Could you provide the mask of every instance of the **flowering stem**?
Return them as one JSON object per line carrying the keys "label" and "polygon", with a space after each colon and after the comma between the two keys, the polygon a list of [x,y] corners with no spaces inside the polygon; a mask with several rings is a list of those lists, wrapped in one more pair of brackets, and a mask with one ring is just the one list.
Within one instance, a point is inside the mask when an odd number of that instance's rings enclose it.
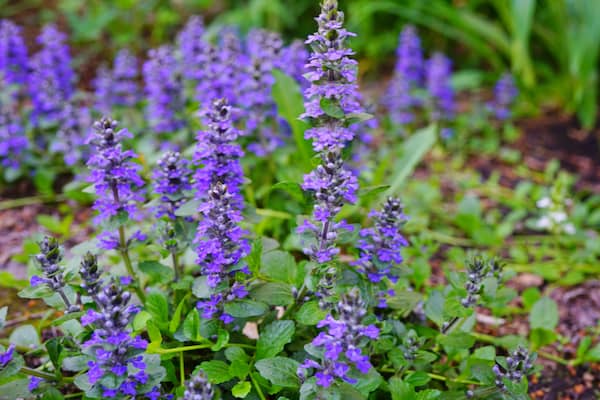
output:
{"label": "flowering stem", "polygon": [[206,349],[213,346],[212,342],[207,344],[204,344],[185,346],[178,347],[165,349],[166,348],[148,348],[148,353],[155,354],[162,354],[181,353],[187,351],[191,351],[195,350]]}
{"label": "flowering stem", "polygon": [[[33,376],[44,379],[50,381],[55,381],[57,380],[57,376],[53,374],[47,372],[35,370],[35,369],[24,366],[25,367],[21,367],[20,372],[25,374],[28,375]],[[71,377],[62,377],[61,380],[67,382],[73,382],[75,378]]]}
{"label": "flowering stem", "polygon": [[179,280],[180,274],[179,268],[178,257],[177,253],[174,251],[172,251],[171,254],[172,261],[174,272],[174,282],[176,282]]}
{"label": "flowering stem", "polygon": [[134,288],[138,297],[142,303],[145,303],[145,294],[140,286],[140,282],[133,268],[132,262],[129,256],[125,235],[124,227],[120,225],[119,229],[120,251],[122,256],[128,273],[132,278],[134,282]]}
{"label": "flowering stem", "polygon": [[[569,366],[577,365],[576,360],[567,360],[561,357],[544,351],[538,350],[537,353],[540,357],[553,361],[562,365]],[[497,344],[498,340],[496,337],[489,335],[475,332],[471,332],[470,335],[479,341],[493,344]]]}
{"label": "flowering stem", "polygon": [[[476,381],[466,379],[456,378],[451,378],[441,375],[433,373],[425,373],[432,379],[448,382],[464,384],[483,385],[483,383]],[[398,373],[397,369],[386,367],[378,369],[380,372],[393,373]],[[416,372],[411,370],[406,370],[405,373],[411,373]]]}
{"label": "flowering stem", "polygon": [[185,378],[184,359],[184,353],[183,351],[179,353],[180,380],[182,388],[183,387],[185,386]]}
{"label": "flowering stem", "polygon": [[249,375],[253,385],[258,395],[261,400],[266,400],[266,398],[262,391],[258,383],[255,379],[252,372]]}

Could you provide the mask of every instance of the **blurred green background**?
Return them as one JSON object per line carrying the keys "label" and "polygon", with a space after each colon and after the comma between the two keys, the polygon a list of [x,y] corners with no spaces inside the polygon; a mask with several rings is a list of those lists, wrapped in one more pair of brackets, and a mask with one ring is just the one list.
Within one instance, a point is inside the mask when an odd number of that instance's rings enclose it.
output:
{"label": "blurred green background", "polygon": [[[495,76],[510,69],[518,80],[524,96],[538,110],[559,107],[566,112],[576,114],[583,126],[590,129],[595,126],[597,113],[598,75],[598,56],[600,41],[600,0],[340,0],[341,8],[345,10],[349,29],[360,35],[351,42],[360,57],[362,77],[367,80],[389,74],[393,63],[398,34],[405,22],[418,26],[427,52],[433,49],[444,51],[452,58],[456,69],[480,70]],[[223,25],[236,25],[243,31],[259,26],[281,32],[286,39],[303,38],[315,29],[313,16],[318,14],[319,0],[19,0],[0,0],[0,17],[13,19],[23,26],[31,43],[42,23],[56,20],[70,35],[84,81],[93,75],[95,66],[117,49],[126,45],[142,55],[148,48],[171,41],[190,14],[202,14],[213,30]]]}

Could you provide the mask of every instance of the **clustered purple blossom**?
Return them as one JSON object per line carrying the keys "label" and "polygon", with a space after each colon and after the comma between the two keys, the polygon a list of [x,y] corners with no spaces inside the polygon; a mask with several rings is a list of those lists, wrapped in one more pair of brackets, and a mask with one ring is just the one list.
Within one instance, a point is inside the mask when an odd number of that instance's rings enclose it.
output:
{"label": "clustered purple blossom", "polygon": [[226,185],[228,192],[237,208],[242,208],[243,200],[240,193],[243,180],[243,171],[241,166],[240,159],[244,154],[240,146],[236,141],[240,135],[240,131],[233,125],[232,117],[233,109],[225,98],[214,100],[202,111],[201,115],[205,129],[198,132],[196,149],[193,160],[196,164],[201,166],[194,175],[196,193],[200,198],[204,197],[215,183],[219,182]]}
{"label": "clustered purple blossom", "polygon": [[[146,367],[142,354],[146,348],[148,343],[139,336],[131,337],[131,331],[128,327],[134,316],[139,310],[137,306],[128,304],[131,298],[131,294],[123,289],[120,284],[112,280],[98,292],[94,290],[87,293],[94,298],[97,309],[90,309],[81,318],[82,326],[90,326],[94,329],[90,339],[82,344],[82,348],[85,354],[92,356],[93,360],[88,361],[87,379],[91,385],[99,385],[102,392],[102,396],[108,398],[121,398],[125,396],[136,396],[145,393],[147,398],[158,399],[160,394],[157,388],[144,388],[150,377],[145,371]],[[81,276],[85,280],[89,278]]]}
{"label": "clustered purple blossom", "polygon": [[75,90],[75,75],[71,65],[71,58],[68,45],[66,43],[66,35],[59,31],[55,26],[50,24],[43,27],[41,34],[37,39],[42,48],[39,52],[34,55],[31,61],[31,71],[29,77],[29,89],[33,106],[33,116],[36,123],[41,119],[47,122],[57,122],[64,104],[70,100]]}
{"label": "clustered purple blossom", "polygon": [[49,151],[63,154],[64,163],[69,166],[73,165],[82,159],[82,153],[85,142],[85,136],[83,133],[89,130],[91,122],[91,116],[88,108],[84,106],[79,106],[72,101],[63,105],[58,115],[58,127],[56,133],[56,139],[51,143]]}
{"label": "clustered purple blossom", "polygon": [[98,196],[93,207],[99,214],[96,218],[96,222],[106,220],[122,211],[126,212],[131,217],[135,217],[137,212],[136,202],[142,201],[143,197],[139,190],[145,184],[139,175],[140,166],[130,161],[137,156],[132,150],[122,150],[121,139],[132,137],[126,129],[117,130],[118,122],[109,118],[104,117],[93,124],[93,131],[88,139],[88,143],[92,145],[93,150],[87,164],[91,171],[88,181],[93,183]]}
{"label": "clustered purple blossom", "polygon": [[351,49],[345,47],[345,39],[354,35],[343,28],[344,14],[338,10],[336,0],[327,0],[322,3],[321,14],[317,17],[318,29],[316,34],[310,35],[306,43],[310,44],[313,50],[307,65],[309,72],[305,75],[311,84],[305,91],[305,112],[301,117],[311,121],[314,126],[305,132],[306,139],[313,139],[313,149],[320,153],[322,163],[304,178],[303,189],[314,193],[316,201],[313,214],[314,221],[305,221],[299,229],[300,233],[309,232],[316,238],[316,242],[309,248],[305,249],[305,253],[319,263],[329,262],[339,251],[335,244],[338,230],[352,228],[343,221],[335,222],[334,218],[344,204],[355,202],[358,185],[356,176],[345,167],[341,150],[354,138],[354,131],[345,120],[347,116],[361,111],[356,76],[356,61],[349,57],[354,53]]}
{"label": "clustered purple blossom", "polygon": [[181,32],[179,34],[177,39],[182,65],[181,69],[184,78],[188,81],[192,82],[194,86],[197,86],[204,76],[205,58],[208,45],[204,39],[205,28],[203,20],[201,16],[191,16],[188,20]]}
{"label": "clustered purple blossom", "polygon": [[170,219],[176,219],[175,213],[180,206],[189,199],[185,191],[191,190],[191,171],[189,165],[189,161],[181,156],[179,152],[168,151],[157,162],[157,168],[153,176],[155,192],[160,194],[160,204],[157,210],[157,218],[166,215]]}
{"label": "clustered purple blossom", "polygon": [[[360,233],[361,238],[358,245],[360,252],[358,260],[353,263],[361,273],[365,274],[372,283],[377,284],[386,278],[395,283],[398,278],[394,270],[403,260],[401,253],[401,248],[406,247],[408,243],[402,234],[401,230],[407,218],[403,213],[403,209],[399,199],[390,196],[386,201],[381,211],[373,211],[368,215],[375,220],[373,227],[362,229]],[[380,307],[386,307],[384,296],[389,293],[385,290],[380,296]]]}
{"label": "clustered purple blossom", "polygon": [[522,379],[532,373],[536,357],[535,353],[531,354],[527,349],[519,345],[506,359],[506,364],[503,369],[496,363],[492,369],[495,376],[495,383],[498,388],[502,390],[506,390],[505,380],[511,381],[513,383],[521,383]]}
{"label": "clustered purple blossom", "polygon": [[337,305],[337,319],[329,315],[316,326],[320,328],[327,327],[327,332],[320,332],[312,341],[312,346],[323,349],[324,353],[320,363],[312,359],[306,359],[299,367],[297,373],[302,380],[306,379],[308,369],[315,369],[316,384],[322,387],[330,387],[337,378],[352,384],[358,381],[348,375],[353,367],[363,374],[367,374],[372,367],[368,356],[362,350],[368,342],[379,338],[379,329],[374,325],[363,325],[362,320],[366,313],[365,305],[360,296],[359,290],[355,288],[342,296]]}
{"label": "clustered purple blossom", "polygon": [[59,295],[63,301],[65,305],[67,313],[76,312],[80,310],[78,306],[70,302],[64,291],[66,283],[64,273],[64,269],[60,264],[63,257],[63,251],[57,240],[51,237],[46,237],[39,243],[40,253],[35,256],[35,259],[42,270],[43,276],[34,275],[31,277],[30,284],[33,287],[43,284]]}
{"label": "clustered purple blossom", "polygon": [[25,85],[27,81],[28,53],[21,33],[21,28],[9,20],[0,20],[0,75],[3,75],[6,83],[10,84]]}
{"label": "clustered purple blossom", "polygon": [[245,128],[248,134],[255,133],[256,141],[248,145],[248,149],[259,156],[265,156],[271,153],[283,144],[283,138],[278,134],[276,121],[277,115],[277,110],[271,94],[272,87],[275,82],[273,71],[279,61],[281,51],[283,43],[279,35],[275,33],[260,29],[253,29],[248,35],[248,52],[249,58],[247,86],[244,90],[243,99],[244,107],[247,111],[246,123]]}
{"label": "clustered purple blossom", "polygon": [[309,53],[304,42],[300,40],[295,40],[290,44],[282,49],[280,60],[277,67],[283,70],[288,75],[294,78],[303,90],[307,89],[309,82],[304,78],[305,68],[309,58]]}
{"label": "clustered purple blossom", "polygon": [[5,84],[6,82],[0,70],[0,166],[7,168],[19,168],[23,153],[29,146],[22,122],[17,111],[16,99],[11,90]]}
{"label": "clustered purple blossom", "polygon": [[0,352],[0,371],[7,366],[9,362],[11,362],[14,356],[15,345],[14,344],[10,344],[8,348],[3,352]]}
{"label": "clustered purple blossom", "polygon": [[178,63],[172,46],[164,45],[156,49],[151,49],[148,53],[148,59],[143,66],[143,71],[147,101],[146,113],[151,127],[158,133],[171,132],[178,130],[185,126],[185,120],[179,115],[185,104],[183,93],[183,85]]}
{"label": "clustered purple blossom", "polygon": [[220,181],[212,184],[208,192],[208,197],[199,209],[202,216],[198,226],[195,242],[197,246],[198,263],[202,275],[207,277],[207,283],[212,292],[209,299],[205,301],[200,301],[196,304],[202,312],[203,318],[212,318],[220,313],[220,319],[225,323],[233,322],[233,317],[223,312],[222,307],[225,302],[246,297],[249,293],[244,286],[237,282],[229,283],[231,279],[235,277],[236,272],[249,273],[247,267],[241,260],[250,252],[249,243],[243,238],[246,232],[240,228],[239,223],[242,219],[242,215],[236,204],[235,197],[228,191],[228,187]]}
{"label": "clustered purple blossom", "polygon": [[208,381],[203,372],[201,371],[186,382],[185,389],[183,396],[183,400],[212,400],[214,397],[214,390],[212,386]]}
{"label": "clustered purple blossom", "polygon": [[[454,92],[450,84],[451,72],[451,62],[446,56],[441,53],[434,53],[432,57],[426,62],[426,86],[429,96],[429,105],[430,119],[435,122],[446,123],[452,120],[454,116],[455,110]],[[451,128],[442,127],[442,137],[449,137],[452,133]]]}
{"label": "clustered purple blossom", "polygon": [[140,98],[139,86],[137,82],[138,76],[138,62],[135,56],[127,49],[121,49],[115,57],[112,71],[105,65],[99,67],[93,83],[95,91],[96,107],[102,113],[107,114],[111,112],[114,106],[118,106],[131,107],[136,105]]}
{"label": "clustered purple blossom", "polygon": [[400,34],[399,39],[399,44],[396,53],[397,59],[393,76],[385,96],[384,101],[392,121],[397,124],[402,125],[408,124],[414,121],[414,107],[420,105],[420,101],[415,94],[415,90],[423,86],[423,74],[424,62],[421,47],[420,39],[414,26],[406,25]]}
{"label": "clustered purple blossom", "polygon": [[494,92],[494,100],[488,105],[488,109],[492,112],[497,120],[502,121],[510,119],[511,115],[511,107],[518,94],[518,90],[515,84],[513,76],[509,73],[507,73],[502,75],[495,85]]}
{"label": "clustered purple blossom", "polygon": [[247,80],[248,76],[245,70],[248,62],[246,55],[242,50],[242,44],[237,34],[230,28],[225,28],[219,33],[220,41],[218,46],[207,45],[201,65],[203,70],[203,75],[196,90],[198,102],[202,108],[208,108],[214,100],[222,98],[226,99],[228,103],[235,107],[236,115],[231,116],[236,122],[241,116],[241,104],[243,88],[248,86]]}

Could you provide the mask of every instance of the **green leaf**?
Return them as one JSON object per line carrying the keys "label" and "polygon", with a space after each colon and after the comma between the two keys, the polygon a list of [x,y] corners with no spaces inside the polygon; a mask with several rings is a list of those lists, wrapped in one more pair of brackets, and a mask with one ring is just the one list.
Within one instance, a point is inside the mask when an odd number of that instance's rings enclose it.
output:
{"label": "green leaf", "polygon": [[251,359],[250,358],[242,348],[238,346],[230,346],[232,347],[228,347],[225,351],[225,357],[231,362],[238,361],[247,362]]}
{"label": "green leaf", "polygon": [[200,368],[205,372],[209,381],[214,384],[218,384],[226,382],[233,378],[229,372],[229,365],[223,361],[217,360],[213,360],[209,361],[205,361],[200,364]]}
{"label": "green leaf", "polygon": [[334,117],[332,118],[340,119],[344,118],[345,114],[344,112],[336,100],[328,99],[330,98],[323,97],[320,101],[320,107],[323,112],[329,116]]}
{"label": "green leaf", "polygon": [[192,199],[182,205],[175,211],[175,215],[178,216],[183,217],[192,216],[196,215],[201,204],[201,201],[196,199]]}
{"label": "green leaf", "polygon": [[390,308],[396,310],[402,315],[406,317],[409,313],[413,311],[419,302],[422,301],[422,295],[415,291],[401,290],[403,291],[397,291],[394,296],[388,299],[388,304]]}
{"label": "green leaf", "polygon": [[297,375],[297,370],[299,366],[298,362],[292,359],[284,357],[274,357],[272,358],[266,358],[256,362],[255,366],[262,376],[269,380],[272,384],[283,387],[298,388],[300,385],[299,379]]}
{"label": "green leaf", "polygon": [[295,332],[295,326],[293,321],[287,320],[277,320],[266,326],[260,333],[256,349],[256,359],[258,360],[272,357],[278,354],[282,351],[286,344],[290,343]]}
{"label": "green leaf", "polygon": [[430,149],[432,148],[436,141],[436,135],[437,127],[433,124],[428,127],[418,130],[405,141],[402,147],[402,155],[394,165],[393,170],[392,183],[389,190],[385,192],[386,196],[381,196],[380,201],[389,195],[398,194],[405,181],[412,173],[416,167]]}
{"label": "green leaf", "polygon": [[270,305],[283,306],[292,304],[294,300],[292,293],[292,287],[290,284],[279,282],[269,282],[265,283],[262,283],[255,286],[250,290],[251,298],[252,298],[258,301],[264,302]]}
{"label": "green leaf", "polygon": [[301,187],[297,182],[284,181],[282,182],[278,182],[273,185],[270,190],[280,190],[284,191],[290,195],[294,199],[301,203],[305,202],[305,194]]}
{"label": "green leaf", "polygon": [[294,283],[297,271],[297,266],[294,258],[290,253],[279,250],[273,250],[262,255],[260,272],[265,276],[277,282]]}
{"label": "green leaf", "polygon": [[174,334],[177,330],[181,322],[181,318],[183,311],[184,308],[186,307],[189,295],[183,298],[180,302],[175,311],[169,323],[169,331]]}
{"label": "green leaf", "polygon": [[492,361],[495,360],[496,356],[496,348],[493,346],[485,346],[475,350],[471,358],[475,358],[483,360],[488,360]]}
{"label": "green leaf", "polygon": [[160,283],[165,283],[171,281],[173,278],[173,269],[157,261],[147,260],[149,261],[143,261],[138,264],[139,270],[149,277],[149,284]]}
{"label": "green leaf", "polygon": [[35,299],[51,297],[55,293],[45,284],[41,284],[36,286],[29,286],[19,292],[18,296],[22,298]]}
{"label": "green leaf", "polygon": [[238,360],[234,361],[233,361],[229,367],[229,371],[230,375],[237,378],[241,380],[245,379],[248,374],[250,371],[250,366],[247,362]]}
{"label": "green leaf", "polygon": [[37,331],[34,326],[30,325],[21,325],[16,328],[11,334],[9,338],[9,342],[16,345],[33,349],[41,345],[40,339]]}
{"label": "green leaf", "polygon": [[317,300],[312,300],[303,304],[296,314],[296,321],[302,324],[307,325],[316,325],[320,321],[325,318],[326,312],[319,307]]}
{"label": "green leaf", "polygon": [[304,138],[304,133],[309,126],[307,123],[298,119],[299,116],[304,113],[304,100],[299,87],[295,80],[291,77],[278,70],[274,70],[273,75],[275,79],[275,83],[272,87],[272,96],[277,106],[279,115],[287,121],[291,128],[294,139],[301,163],[303,166],[303,170],[308,171],[311,167],[310,159],[312,158],[312,150],[310,142]]}
{"label": "green leaf", "polygon": [[52,338],[45,343],[45,346],[48,352],[48,355],[55,369],[60,370],[60,362],[59,364],[60,355],[63,349],[63,346],[59,338]]}
{"label": "green leaf", "polygon": [[533,306],[529,318],[530,324],[532,329],[538,328],[548,330],[553,330],[557,326],[559,318],[558,311],[558,307],[555,301],[546,296],[539,299]]}
{"label": "green leaf", "polygon": [[200,334],[200,321],[197,309],[195,308],[189,312],[184,321],[182,330],[184,335],[188,340],[195,341],[199,341],[203,338]]}
{"label": "green leaf", "polygon": [[169,309],[168,300],[165,293],[154,290],[149,293],[146,298],[145,306],[145,310],[151,314],[153,318],[153,322],[157,324],[158,327],[162,329],[167,327],[169,323]]}
{"label": "green leaf", "polygon": [[195,278],[192,287],[192,293],[198,298],[202,299],[210,297],[210,289],[207,283],[207,276],[202,276]]}
{"label": "green leaf", "polygon": [[400,400],[413,399],[415,396],[415,392],[413,388],[407,383],[403,381],[397,377],[393,377],[389,379],[388,385],[389,389],[392,396],[392,400]]}
{"label": "green leaf", "polygon": [[422,371],[416,371],[406,375],[405,379],[404,377],[405,382],[406,382],[415,387],[419,386],[423,386],[427,384],[431,379],[428,374]]}
{"label": "green leaf", "polygon": [[67,371],[78,372],[84,370],[88,368],[87,364],[89,360],[89,356],[81,355],[79,356],[65,357],[62,361],[62,369]]}
{"label": "green leaf", "polygon": [[264,314],[268,311],[268,306],[264,303],[246,299],[226,303],[224,307],[225,312],[230,315],[237,318],[242,318],[255,317],[260,316]]}
{"label": "green leaf", "polygon": [[434,289],[431,293],[425,304],[425,313],[427,317],[441,327],[445,321],[444,314],[444,306],[445,300],[440,291]]}
{"label": "green leaf", "polygon": [[585,353],[584,357],[583,357],[586,362],[596,362],[600,361],[600,343],[597,344],[597,345],[587,352]]}
{"label": "green leaf", "polygon": [[212,351],[218,351],[222,349],[229,341],[230,336],[228,331],[227,330],[223,328],[219,328],[217,334],[217,341],[211,348]]}
{"label": "green leaf", "polygon": [[363,112],[358,112],[360,113],[350,113],[346,115],[345,116],[345,121],[347,125],[350,125],[367,121],[372,119],[375,117],[371,114]]}
{"label": "green leaf", "polygon": [[237,398],[245,398],[249,393],[251,389],[251,383],[250,383],[246,381],[242,382],[238,382],[231,390],[232,390],[232,395]]}

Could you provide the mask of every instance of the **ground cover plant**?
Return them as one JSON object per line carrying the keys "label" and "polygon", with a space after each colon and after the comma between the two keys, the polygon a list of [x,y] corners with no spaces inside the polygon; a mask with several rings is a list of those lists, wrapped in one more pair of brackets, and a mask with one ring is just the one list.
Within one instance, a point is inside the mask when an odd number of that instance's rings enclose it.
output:
{"label": "ground cover plant", "polygon": [[[0,310],[0,398],[229,399],[523,399],[562,394],[594,399],[599,394],[600,328],[598,275],[600,196],[553,161],[539,170],[528,167],[514,146],[521,134],[513,115],[518,108],[518,81],[507,71],[494,77],[497,83],[484,93],[470,71],[454,71],[451,56],[424,47],[415,25],[401,27],[395,64],[388,80],[373,93],[359,90],[359,65],[352,47],[355,33],[347,30],[342,2],[323,0],[308,38],[286,43],[278,33],[256,28],[243,34],[234,26],[206,25],[200,16],[191,16],[177,35],[138,58],[134,49],[118,48],[113,61],[100,63],[90,82],[79,82],[67,36],[53,23],[42,27],[35,46],[27,46],[20,27],[8,19],[0,20],[0,163],[5,192],[33,187],[37,195],[0,201],[0,211],[26,206],[45,207],[35,218],[43,230],[23,239],[10,262],[27,263],[27,281],[2,271],[2,286],[19,290],[18,299],[41,310],[25,313],[8,300]],[[484,178],[467,167],[467,160],[485,159],[505,169],[488,168]]]}

